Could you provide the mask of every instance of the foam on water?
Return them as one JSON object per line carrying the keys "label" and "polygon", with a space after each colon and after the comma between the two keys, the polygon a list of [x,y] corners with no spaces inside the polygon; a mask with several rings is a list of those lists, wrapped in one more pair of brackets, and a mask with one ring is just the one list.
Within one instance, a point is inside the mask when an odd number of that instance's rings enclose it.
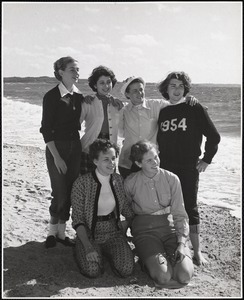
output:
{"label": "foam on water", "polygon": [[[237,217],[241,217],[241,174],[241,140],[237,137],[223,137],[219,145],[219,149],[211,164],[205,173],[200,173],[199,196],[199,200],[209,205],[224,207],[231,209],[231,213]],[[33,146],[41,149],[45,149],[45,144],[42,135],[39,131],[41,125],[42,111],[42,106],[31,104],[24,102],[8,99],[3,97],[2,106],[2,131],[3,143],[18,145]],[[221,176],[221,185],[216,189],[216,182],[218,182]],[[231,200],[226,196],[231,194]],[[211,173],[212,178],[208,177]],[[122,143],[120,139],[118,143]]]}
{"label": "foam on water", "polygon": [[241,160],[242,155],[241,150],[241,140],[240,138],[229,136],[231,137],[221,137],[221,141],[218,147],[218,151],[214,157],[212,162],[204,173],[200,173],[199,191],[198,198],[205,204],[228,208],[233,216],[240,218],[242,213],[241,190]]}
{"label": "foam on water", "polygon": [[39,131],[41,125],[42,111],[42,107],[23,102],[10,100],[3,97],[2,106],[2,135],[4,143],[19,145],[25,145],[37,147],[43,149],[45,148],[45,144],[42,135]]}

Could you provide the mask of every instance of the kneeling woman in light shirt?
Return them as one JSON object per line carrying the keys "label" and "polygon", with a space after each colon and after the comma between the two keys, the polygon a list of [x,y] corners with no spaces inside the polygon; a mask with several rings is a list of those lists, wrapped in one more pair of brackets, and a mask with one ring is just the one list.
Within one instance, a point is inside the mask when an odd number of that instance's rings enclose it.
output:
{"label": "kneeling woman in light shirt", "polygon": [[180,284],[188,284],[192,277],[193,273],[193,264],[189,248],[186,244],[189,233],[188,217],[184,207],[183,198],[179,178],[174,174],[159,167],[160,163],[156,146],[150,142],[146,141],[139,141],[131,147],[131,153],[130,158],[141,170],[128,176],[125,180],[124,185],[126,194],[129,201],[136,216],[132,223],[131,231],[138,256],[149,275],[154,281],[156,287],[168,287]]}
{"label": "kneeling woman in light shirt", "polygon": [[[76,245],[76,256],[79,267],[82,274],[88,277],[93,278],[97,277],[104,272],[104,256],[108,259],[114,273],[121,277],[126,277],[132,274],[134,267],[134,259],[132,251],[126,239],[125,233],[134,215],[126,199],[123,186],[123,180],[121,176],[114,172],[119,149],[117,145],[111,141],[103,139],[97,139],[89,146],[89,154],[96,166],[94,171],[78,177],[73,186],[71,198],[72,208],[72,225],[77,234]],[[125,217],[125,221],[120,221],[121,214]]]}

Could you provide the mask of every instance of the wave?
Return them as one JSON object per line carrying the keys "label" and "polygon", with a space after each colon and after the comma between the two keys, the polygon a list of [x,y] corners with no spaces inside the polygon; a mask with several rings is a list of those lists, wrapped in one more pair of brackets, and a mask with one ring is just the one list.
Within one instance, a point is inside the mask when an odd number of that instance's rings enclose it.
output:
{"label": "wave", "polygon": [[[223,136],[219,145],[219,149],[211,164],[205,172],[200,174],[199,193],[199,199],[206,204],[225,207],[231,209],[232,214],[240,218],[241,206],[241,159],[242,155],[241,150],[241,141],[240,137]],[[42,135],[39,131],[41,125],[42,111],[42,107],[38,105],[28,103],[9,99],[3,97],[2,106],[2,131],[3,143],[7,144],[34,147],[44,150],[45,148],[45,143]],[[202,151],[204,152],[204,144],[205,140],[203,139]],[[119,138],[119,144],[123,141]]]}
{"label": "wave", "polygon": [[46,147],[39,129],[41,125],[42,112],[42,108],[40,106],[23,102],[8,99],[3,96],[2,107],[2,132],[3,142],[11,144],[20,145],[31,145],[42,149]]}

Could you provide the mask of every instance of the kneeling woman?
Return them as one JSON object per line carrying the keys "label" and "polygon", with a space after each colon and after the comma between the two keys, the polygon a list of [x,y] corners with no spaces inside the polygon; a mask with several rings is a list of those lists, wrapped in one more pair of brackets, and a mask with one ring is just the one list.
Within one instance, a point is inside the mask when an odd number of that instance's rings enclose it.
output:
{"label": "kneeling woman", "polygon": [[132,234],[134,243],[139,257],[157,287],[168,287],[180,284],[188,284],[193,274],[193,265],[189,249],[186,244],[186,242],[189,232],[188,217],[184,207],[183,198],[179,178],[174,174],[159,167],[160,163],[156,146],[147,141],[139,141],[131,147],[131,159],[141,170],[128,176],[125,180],[125,191],[128,198],[136,215],[132,223]]}
{"label": "kneeling woman", "polygon": [[[97,277],[104,272],[104,255],[109,261],[112,269],[118,276],[123,277],[131,275],[134,269],[134,258],[131,249],[126,240],[125,233],[133,217],[133,213],[127,202],[124,191],[122,177],[118,174],[114,172],[116,164],[116,158],[119,152],[118,146],[114,143],[108,140],[102,139],[97,139],[89,146],[89,154],[96,166],[95,171],[79,176],[73,186],[71,198],[72,208],[72,225],[77,234],[76,245],[76,257],[81,273],[86,276],[93,278]],[[120,222],[120,213],[124,216],[126,220]]]}

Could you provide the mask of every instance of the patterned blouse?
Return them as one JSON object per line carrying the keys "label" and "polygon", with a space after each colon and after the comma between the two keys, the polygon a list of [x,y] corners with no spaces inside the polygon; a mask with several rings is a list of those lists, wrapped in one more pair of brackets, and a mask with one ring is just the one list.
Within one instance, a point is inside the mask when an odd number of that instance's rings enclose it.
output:
{"label": "patterned blouse", "polygon": [[[72,214],[72,226],[75,230],[79,225],[84,225],[87,231],[88,235],[92,235],[94,238],[94,233],[97,220],[98,201],[101,189],[101,184],[96,175],[95,171],[84,175],[79,176],[76,180],[73,185],[71,196]],[[129,221],[133,218],[134,214],[125,195],[123,183],[123,179],[118,173],[113,173],[110,178],[110,185],[115,199],[116,205],[115,210],[117,225],[119,224],[121,214]]]}

